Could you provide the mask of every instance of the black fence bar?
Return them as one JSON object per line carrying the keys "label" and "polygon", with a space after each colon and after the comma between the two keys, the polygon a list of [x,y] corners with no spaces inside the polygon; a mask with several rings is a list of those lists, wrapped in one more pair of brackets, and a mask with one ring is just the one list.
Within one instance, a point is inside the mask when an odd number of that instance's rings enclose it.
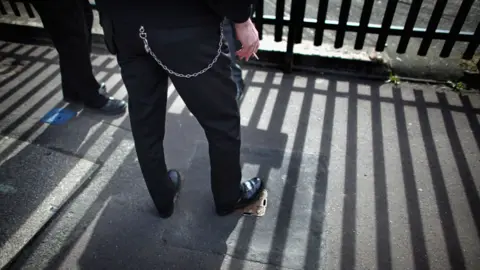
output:
{"label": "black fence bar", "polygon": [[415,25],[423,0],[414,0],[416,1],[412,1],[412,4],[409,11],[405,25],[404,31],[401,36],[397,49],[397,53],[401,54],[405,53],[409,43],[413,29]]}
{"label": "black fence bar", "polygon": [[339,28],[336,32],[336,36],[335,40],[334,45],[335,48],[339,48],[343,47],[344,39],[345,38],[346,26],[348,22],[348,19],[351,6],[351,0],[343,0],[341,6],[339,18]]}
{"label": "black fence bar", "polygon": [[259,34],[259,38],[262,39],[263,37],[263,28],[264,22],[263,24],[264,10],[264,1],[262,0],[263,1],[258,1],[258,3],[255,8],[255,25],[257,29]]}
{"label": "black fence bar", "polygon": [[453,48],[453,47],[457,40],[456,39],[467,17],[472,5],[475,0],[463,0],[463,1],[456,16],[451,28],[449,32],[448,39],[447,37],[440,55],[442,57],[449,57]]}
{"label": "black fence bar", "polygon": [[363,48],[367,32],[368,27],[368,23],[369,23],[372,11],[375,0],[365,0],[360,20],[359,29],[358,29],[354,48],[357,50],[361,50]]}
{"label": "black fence bar", "polygon": [[[480,21],[476,28],[474,35],[475,41],[473,41],[469,42],[469,44],[463,55],[463,59],[472,59],[476,51],[480,45]],[[478,63],[479,65],[480,63],[480,59]],[[480,68],[479,66],[479,70],[480,72]]]}
{"label": "black fence bar", "polygon": [[322,45],[325,27],[325,23],[328,9],[328,0],[320,0],[319,5],[319,7],[317,13],[317,18],[316,22],[317,22],[315,29],[314,40],[314,46],[318,46]]}
{"label": "black fence bar", "polygon": [[305,5],[306,1],[304,0],[291,1],[291,17],[289,23],[289,28],[288,33],[286,53],[285,60],[285,71],[291,72],[293,65],[293,55],[294,55],[293,51],[295,42],[295,38],[299,29],[298,25],[301,25],[303,21],[303,16],[298,16],[302,11],[302,5]]}
{"label": "black fence bar", "polygon": [[[285,0],[277,0],[276,9],[276,14],[275,18],[279,19],[283,22],[284,15],[285,9]],[[283,35],[283,26],[286,24],[275,24],[274,36],[274,40],[277,42],[278,42],[282,41]]]}
{"label": "black fence bar", "polygon": [[391,25],[393,21],[393,17],[394,17],[398,2],[398,0],[389,0],[387,4],[386,9],[382,23],[381,30],[378,37],[376,47],[376,51],[383,51],[385,48],[387,40],[388,37],[391,32]]}
{"label": "black fence bar", "polygon": [[418,51],[418,55],[423,56],[427,55],[429,49],[431,45],[435,31],[437,28],[441,19],[448,1],[446,0],[438,0],[435,6],[428,24],[425,35],[422,41]]}
{"label": "black fence bar", "polygon": [[[296,5],[298,9],[296,12],[295,17],[296,18],[304,18],[307,4],[307,0],[293,0],[296,2],[300,2]],[[298,26],[298,29],[296,29],[295,34],[295,43],[301,43],[303,34],[303,19],[302,19],[297,26]]]}

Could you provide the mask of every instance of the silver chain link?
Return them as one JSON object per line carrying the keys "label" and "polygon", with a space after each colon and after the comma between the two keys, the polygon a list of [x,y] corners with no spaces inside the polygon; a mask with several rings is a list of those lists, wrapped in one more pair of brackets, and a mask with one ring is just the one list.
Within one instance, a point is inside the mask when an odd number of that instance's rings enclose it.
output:
{"label": "silver chain link", "polygon": [[139,32],[139,36],[142,40],[144,44],[145,51],[150,54],[157,63],[166,71],[170,74],[179,77],[185,78],[189,78],[196,77],[204,73],[210,69],[217,61],[222,52],[221,47],[222,49],[223,40],[224,36],[223,31],[223,21],[220,25],[220,41],[219,41],[217,53],[213,60],[206,67],[199,71],[194,73],[186,74],[179,73],[174,71],[169,68],[161,61],[157,57],[150,47],[147,38],[147,34],[143,26],[140,27]]}

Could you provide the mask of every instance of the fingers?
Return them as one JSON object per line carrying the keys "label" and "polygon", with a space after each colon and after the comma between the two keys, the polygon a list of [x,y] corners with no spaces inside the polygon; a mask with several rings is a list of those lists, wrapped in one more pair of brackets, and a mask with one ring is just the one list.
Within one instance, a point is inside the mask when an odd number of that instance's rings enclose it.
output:
{"label": "fingers", "polygon": [[237,51],[237,56],[238,56],[240,60],[246,59],[247,57],[246,53],[245,53],[244,49],[239,49],[241,50]]}
{"label": "fingers", "polygon": [[253,50],[250,46],[249,48],[243,48],[238,51],[237,54],[238,55],[240,59],[246,59],[248,61],[253,54]]}
{"label": "fingers", "polygon": [[248,61],[254,55],[255,55],[259,48],[260,43],[258,42],[260,41],[257,41],[250,45],[251,46],[241,48],[236,54],[241,58],[239,59],[245,59]]}
{"label": "fingers", "polygon": [[253,53],[254,54],[256,54],[258,51],[260,46],[260,42],[258,40],[255,45],[255,47]]}
{"label": "fingers", "polygon": [[248,61],[249,61],[251,56],[253,55],[255,46],[253,43],[252,45],[248,47],[248,48],[245,52],[247,62]]}
{"label": "fingers", "polygon": [[258,50],[260,45],[259,41],[255,42],[250,48],[252,50],[250,50],[248,55],[248,59],[253,56],[255,56],[256,58],[256,54]]}
{"label": "fingers", "polygon": [[236,29],[237,37],[242,44],[242,48],[236,52],[237,56],[241,59],[246,59],[247,61],[258,51],[259,45],[259,39],[258,32],[255,27],[250,20],[248,23],[240,25],[236,24]]}

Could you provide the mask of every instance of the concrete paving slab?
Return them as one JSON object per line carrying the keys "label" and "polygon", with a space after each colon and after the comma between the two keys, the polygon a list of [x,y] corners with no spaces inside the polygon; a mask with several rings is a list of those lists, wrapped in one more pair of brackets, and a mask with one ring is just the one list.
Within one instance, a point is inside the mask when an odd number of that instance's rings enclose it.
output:
{"label": "concrete paving slab", "polygon": [[[268,216],[258,219],[237,217],[217,218],[213,213],[210,191],[208,185],[208,161],[203,132],[174,91],[170,88],[165,146],[169,165],[185,171],[188,178],[174,218],[167,220],[158,219],[143,181],[134,152],[132,138],[127,125],[128,117],[107,120],[83,111],[66,125],[56,127],[38,124],[39,116],[57,105],[41,98],[51,89],[42,85],[32,97],[39,105],[34,106],[28,98],[22,99],[15,91],[3,89],[6,84],[23,94],[36,88],[33,83],[10,80],[1,85],[0,98],[3,113],[0,125],[4,133],[103,164],[89,186],[61,214],[32,246],[23,252],[17,266],[24,269],[91,268],[97,265],[130,268],[160,266],[164,269],[193,265],[196,261],[204,269],[256,269],[282,267],[297,269],[475,269],[480,262],[480,212],[476,205],[480,205],[480,95],[461,96],[434,86],[404,83],[395,88],[387,84],[331,76],[287,75],[269,70],[251,69],[244,72],[248,90],[241,106],[243,147],[243,168],[246,176],[258,174],[268,176],[270,189]],[[120,95],[124,91],[113,63],[100,56],[96,72],[107,80],[115,94]],[[46,59],[37,71],[24,68],[43,85],[55,83],[54,75],[43,74],[50,64]],[[12,190],[7,186],[0,186],[0,190]]]}
{"label": "concrete paving slab", "polygon": [[76,190],[91,174],[99,166],[86,160],[66,155],[28,143],[20,142],[15,139],[0,136],[0,177],[1,193],[0,200],[2,221],[0,225],[0,267],[4,267],[30,240],[57,211]]}
{"label": "concrete paving slab", "polygon": [[[118,250],[122,243],[129,243],[135,246],[136,240],[140,241],[160,239],[163,231],[163,227],[157,216],[152,214],[153,207],[142,179],[138,177],[140,172],[133,147],[133,141],[126,139],[120,139],[113,147],[106,150],[104,154],[107,158],[90,183],[78,197],[78,199],[69,204],[63,213],[41,237],[42,241],[38,242],[28,250],[29,256],[23,260],[20,266],[17,265],[13,268],[30,269],[57,269],[61,266],[71,262],[70,268],[76,268],[79,263],[73,262],[75,257],[79,260],[86,244],[84,235],[86,232],[88,240],[108,240],[104,242],[94,242],[99,245],[100,251],[108,252]],[[94,250],[89,248],[85,256],[98,254],[99,250]],[[121,259],[116,255],[117,259],[111,258],[111,263]],[[95,228],[93,237],[91,228]]]}

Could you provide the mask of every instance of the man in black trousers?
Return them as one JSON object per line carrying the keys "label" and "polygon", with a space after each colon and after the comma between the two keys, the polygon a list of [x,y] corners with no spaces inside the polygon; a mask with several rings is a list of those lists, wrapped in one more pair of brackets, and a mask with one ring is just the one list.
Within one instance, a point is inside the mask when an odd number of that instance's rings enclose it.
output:
{"label": "man in black trousers", "polygon": [[114,99],[105,95],[105,85],[98,83],[93,73],[90,56],[91,52],[91,33],[93,21],[93,14],[91,6],[87,0],[40,0],[31,2],[40,16],[44,27],[49,34],[55,47],[59,54],[63,96],[65,101],[70,102],[83,104],[84,106],[105,114],[123,114],[126,110],[126,102],[121,100]]}
{"label": "man in black trousers", "polygon": [[231,58],[223,50],[222,45],[223,35],[221,30],[224,17],[232,21],[242,47],[236,54],[241,58],[250,59],[259,48],[258,32],[250,19],[252,0],[164,0],[160,1],[140,0],[95,0],[101,14],[107,45],[117,57],[121,69],[122,77],[129,95],[129,109],[132,131],[139,162],[147,187],[161,217],[166,218],[172,215],[176,197],[180,188],[181,176],[176,170],[168,170],[165,162],[163,142],[165,124],[168,78],[170,78],[182,99],[204,129],[209,145],[209,150],[211,173],[211,186],[217,215],[223,216],[245,207],[257,201],[264,188],[263,180],[256,177],[241,183],[240,148],[241,142],[239,109],[236,101],[237,87],[232,79],[230,70]]}

